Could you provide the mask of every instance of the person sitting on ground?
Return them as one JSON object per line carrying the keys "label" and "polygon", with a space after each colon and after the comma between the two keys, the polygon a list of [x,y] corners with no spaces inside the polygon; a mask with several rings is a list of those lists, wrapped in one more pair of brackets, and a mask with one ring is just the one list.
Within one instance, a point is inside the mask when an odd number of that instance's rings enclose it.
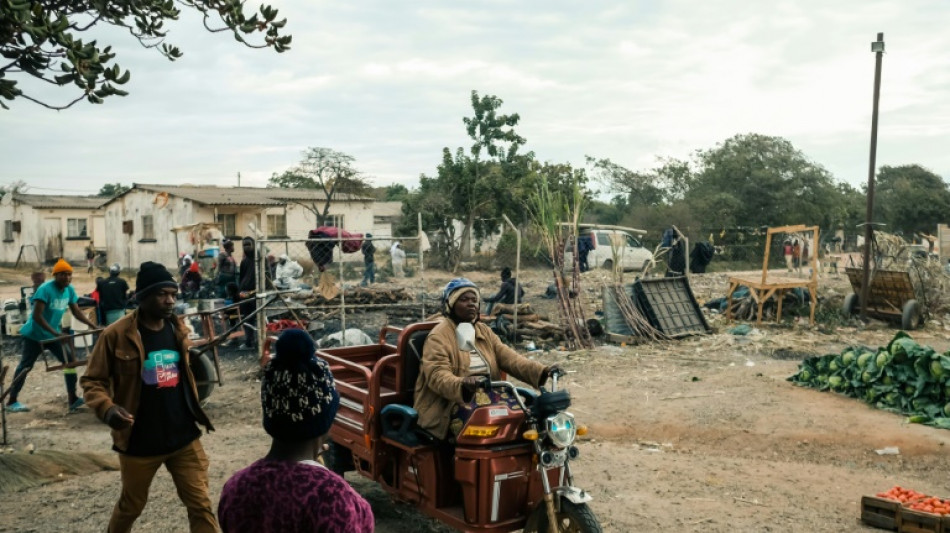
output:
{"label": "person sitting on ground", "polygon": [[121,267],[120,263],[113,263],[109,268],[110,277],[97,282],[96,289],[99,295],[99,302],[100,312],[103,319],[104,325],[108,326],[124,316],[128,301],[128,296],[129,288],[128,284],[124,279],[120,277]]}
{"label": "person sitting on ground", "polygon": [[504,267],[501,272],[501,285],[499,290],[496,294],[485,299],[487,305],[486,310],[486,314],[491,315],[495,304],[500,303],[511,305],[515,303],[515,290],[517,287],[517,300],[522,303],[524,296],[524,290],[512,275],[510,267]]}
{"label": "person sitting on ground", "polygon": [[[11,412],[19,412],[30,411],[26,405],[18,401],[19,393],[23,387],[27,376],[44,349],[49,350],[57,360],[64,364],[73,361],[75,356],[65,353],[62,342],[56,342],[41,346],[40,341],[52,339],[62,335],[60,329],[63,316],[68,308],[76,319],[93,329],[98,327],[81,310],[78,305],[78,296],[72,285],[73,267],[63,259],[59,259],[52,269],[54,279],[44,283],[36,290],[31,299],[33,307],[30,317],[20,330],[23,341],[23,350],[20,361],[14,372],[6,409]],[[71,413],[82,406],[84,402],[76,393],[78,377],[76,368],[65,368],[63,372],[67,394],[67,402]]]}
{"label": "person sitting on ground", "polygon": [[[486,394],[475,394],[479,386],[487,377],[499,381],[501,372],[505,372],[535,387],[540,387],[554,371],[560,371],[558,365],[545,366],[538,362],[526,358],[508,346],[486,325],[479,321],[479,294],[477,286],[466,278],[455,278],[444,287],[441,303],[442,320],[430,332],[424,345],[422,360],[414,394],[414,406],[419,415],[418,425],[437,438],[451,441],[460,432],[471,413],[479,406],[507,401],[512,408],[517,405],[515,398],[502,399],[494,390],[491,397]],[[456,333],[457,325],[464,322],[473,323],[476,333],[475,344],[477,351],[463,352],[458,348]]]}
{"label": "person sitting on ground", "polygon": [[280,290],[295,288],[299,278],[303,275],[304,271],[303,267],[296,261],[292,259],[286,254],[281,254],[278,259],[275,274],[275,286]]}
{"label": "person sitting on ground", "polygon": [[221,493],[218,514],[223,532],[282,533],[286,532],[369,533],[374,530],[374,518],[370,506],[345,480],[316,461],[318,455],[327,449],[327,435],[339,406],[339,397],[328,363],[315,355],[315,345],[309,334],[299,329],[288,329],[283,332],[275,343],[275,355],[264,368],[261,383],[261,399],[264,429],[272,438],[270,450],[266,456],[234,474],[224,485]]}

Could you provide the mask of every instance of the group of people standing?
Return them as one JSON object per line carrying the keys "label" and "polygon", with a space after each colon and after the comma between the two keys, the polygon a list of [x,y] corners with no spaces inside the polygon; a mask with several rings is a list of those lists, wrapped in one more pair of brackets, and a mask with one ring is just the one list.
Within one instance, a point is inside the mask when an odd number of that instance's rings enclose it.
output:
{"label": "group of people standing", "polygon": [[[375,258],[376,248],[373,242],[371,233],[366,233],[365,238],[361,246],[360,250],[363,255],[364,263],[364,270],[362,279],[360,285],[364,287],[375,282],[376,276],[376,265]],[[405,269],[406,253],[399,241],[395,241],[390,248],[390,251],[393,274],[396,278],[401,278],[405,277]]]}
{"label": "group of people standing", "polygon": [[807,241],[804,242],[797,239],[785,240],[783,244],[783,252],[788,272],[802,272],[802,265],[808,263],[810,250]]}

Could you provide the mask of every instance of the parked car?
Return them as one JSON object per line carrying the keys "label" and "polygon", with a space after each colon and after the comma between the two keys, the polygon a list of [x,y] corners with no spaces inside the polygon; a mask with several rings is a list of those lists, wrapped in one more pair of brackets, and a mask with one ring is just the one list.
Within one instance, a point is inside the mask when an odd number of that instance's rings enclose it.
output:
{"label": "parked car", "polygon": [[[590,250],[588,254],[588,264],[591,269],[596,268],[613,269],[615,261],[619,263],[624,271],[643,271],[653,260],[652,251],[644,247],[641,241],[633,235],[645,235],[645,230],[615,226],[591,226],[579,225],[579,238],[588,238],[590,243]],[[566,270],[572,270],[574,262],[573,255],[575,242],[571,241],[565,244],[564,264]]]}

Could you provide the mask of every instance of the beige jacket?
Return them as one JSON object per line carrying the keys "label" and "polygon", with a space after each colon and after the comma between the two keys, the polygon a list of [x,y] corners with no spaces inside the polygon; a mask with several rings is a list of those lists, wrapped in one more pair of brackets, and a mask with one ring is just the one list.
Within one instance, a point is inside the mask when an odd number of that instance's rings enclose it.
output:
{"label": "beige jacket", "polygon": [[[469,398],[463,397],[462,378],[468,375],[471,358],[470,353],[458,350],[455,323],[446,317],[441,322],[432,330],[425,341],[420,371],[415,388],[414,407],[419,413],[418,425],[440,439],[445,439],[448,430],[452,405],[465,403]],[[505,345],[489,327],[480,322],[475,324],[476,336],[475,344],[478,350],[485,358],[491,370],[491,380],[501,380],[500,372],[504,372],[537,388],[543,383],[547,367],[535,361],[527,359],[511,348]]]}

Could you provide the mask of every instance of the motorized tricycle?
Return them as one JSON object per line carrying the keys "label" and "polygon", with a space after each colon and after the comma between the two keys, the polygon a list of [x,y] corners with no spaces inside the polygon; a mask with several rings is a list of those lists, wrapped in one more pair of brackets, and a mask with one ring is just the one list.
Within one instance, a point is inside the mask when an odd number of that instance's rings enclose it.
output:
{"label": "motorized tricycle", "polygon": [[[574,438],[586,434],[586,427],[575,424],[574,417],[567,410],[571,402],[569,392],[558,389],[558,375],[552,376],[550,390],[540,389],[540,393],[516,387],[508,381],[485,381],[484,387],[515,397],[516,402],[493,402],[475,409],[452,444],[438,439],[417,427],[418,415],[412,404],[424,343],[435,322],[423,322],[402,328],[384,327],[377,344],[320,349],[316,353],[330,364],[341,400],[339,411],[330,432],[331,445],[323,455],[327,467],[339,474],[353,470],[378,483],[396,499],[415,505],[421,512],[461,531],[498,533],[519,530],[538,533],[565,532],[598,533],[603,530],[589,506],[590,494],[575,486],[571,463],[580,456]],[[459,349],[474,350],[474,331],[469,323],[458,325]],[[386,340],[395,334],[395,345]]]}

